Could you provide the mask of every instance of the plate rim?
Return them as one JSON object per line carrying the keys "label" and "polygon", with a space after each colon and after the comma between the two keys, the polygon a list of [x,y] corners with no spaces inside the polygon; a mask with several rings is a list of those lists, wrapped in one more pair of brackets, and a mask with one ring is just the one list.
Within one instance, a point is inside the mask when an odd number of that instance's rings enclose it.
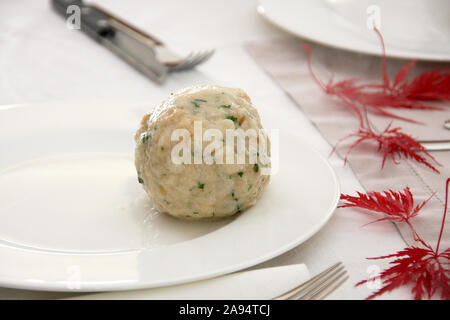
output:
{"label": "plate rim", "polygon": [[[369,47],[362,47],[358,48],[349,46],[342,45],[338,43],[326,41],[321,39],[317,39],[307,34],[302,34],[297,31],[292,29],[281,23],[278,19],[274,19],[263,4],[266,0],[259,0],[256,6],[256,10],[258,14],[271,24],[289,34],[298,38],[304,39],[312,42],[336,49],[344,50],[348,52],[359,53],[365,54],[370,56],[381,57],[381,48],[377,48],[377,50],[372,49]],[[439,55],[426,53],[419,54],[408,51],[409,50],[395,49],[386,50],[386,57],[398,59],[417,59],[422,61],[435,62],[450,62],[450,56],[445,56],[442,54]]]}

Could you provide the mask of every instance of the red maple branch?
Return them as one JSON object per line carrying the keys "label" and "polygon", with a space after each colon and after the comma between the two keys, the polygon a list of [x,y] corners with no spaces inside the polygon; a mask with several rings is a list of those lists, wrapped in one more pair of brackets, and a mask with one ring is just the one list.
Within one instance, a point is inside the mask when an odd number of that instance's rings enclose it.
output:
{"label": "red maple branch", "polygon": [[369,82],[364,82],[356,78],[342,80],[334,83],[331,77],[327,84],[317,78],[312,69],[311,64],[311,49],[307,44],[301,44],[307,53],[308,69],[313,79],[323,90],[326,94],[337,97],[341,101],[355,113],[359,118],[361,127],[363,127],[363,120],[360,108],[368,108],[372,111],[383,116],[406,121],[418,123],[417,121],[397,115],[385,110],[386,108],[403,109],[442,110],[442,108],[424,104],[421,100],[437,100],[450,101],[450,68],[440,68],[424,72],[415,77],[411,82],[405,80],[416,63],[414,59],[399,70],[392,82],[387,73],[385,48],[383,38],[379,30],[375,28],[375,31],[379,38],[381,44],[383,61],[382,68],[382,81],[373,83]]}
{"label": "red maple branch", "polygon": [[436,165],[440,165],[434,157],[426,151],[426,149],[417,141],[411,136],[402,132],[400,127],[391,128],[392,122],[380,133],[378,134],[373,131],[369,124],[365,128],[361,128],[355,133],[353,133],[339,140],[337,144],[333,147],[332,153],[337,149],[338,144],[349,138],[355,137],[356,139],[347,152],[344,159],[346,163],[350,152],[361,143],[365,141],[375,141],[378,145],[377,151],[383,153],[382,168],[384,167],[386,160],[389,156],[395,163],[398,163],[397,159],[402,156],[407,159],[411,159],[428,167],[438,174],[439,170],[430,162],[434,162]]}
{"label": "red maple branch", "polygon": [[[415,299],[422,299],[426,293],[429,298],[433,297],[436,292],[441,291],[441,299],[450,300],[450,270],[448,266],[450,265],[450,247],[440,253],[440,245],[443,233],[448,207],[449,190],[450,178],[447,178],[445,190],[446,194],[444,211],[436,248],[434,249],[421,238],[413,231],[417,236],[417,241],[424,246],[423,248],[415,246],[406,248],[394,254],[372,258],[368,258],[371,260],[396,258],[390,262],[391,267],[383,271],[379,276],[383,285],[380,289],[371,294],[367,299],[371,299],[402,286],[409,284],[413,284],[412,291]],[[393,215],[390,207],[385,203],[392,203],[407,213],[403,215],[399,222],[408,222],[411,217],[416,215],[428,200],[413,209],[413,198],[407,187],[403,193],[396,193],[392,191],[386,192],[384,196],[380,194],[374,199],[374,195],[363,197],[359,194],[362,199],[344,197],[344,200],[350,200],[347,206],[367,208],[373,206],[376,210],[382,210],[386,211],[387,206],[389,214]],[[377,276],[358,282],[356,286],[375,280]],[[374,201],[377,205],[373,205]]]}

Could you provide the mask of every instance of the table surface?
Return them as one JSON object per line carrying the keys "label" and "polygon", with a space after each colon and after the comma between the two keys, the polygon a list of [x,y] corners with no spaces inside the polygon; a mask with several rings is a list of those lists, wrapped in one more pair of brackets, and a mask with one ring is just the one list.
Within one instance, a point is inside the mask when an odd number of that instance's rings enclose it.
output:
{"label": "table surface", "polygon": [[[191,50],[215,48],[216,52],[211,60],[192,71],[171,74],[164,85],[156,85],[78,31],[67,29],[63,20],[52,11],[47,0],[0,1],[0,105],[43,101],[108,99],[123,100],[144,100],[153,105],[164,99],[171,92],[191,85],[214,84],[243,88],[249,95],[260,112],[264,127],[272,128],[281,127],[298,132],[326,157],[330,154],[331,147],[293,101],[260,69],[244,49],[245,42],[291,36],[273,27],[256,13],[256,1],[242,1],[238,0],[218,1],[199,0],[185,1],[108,0],[96,2],[161,39],[178,52],[187,53]],[[262,264],[264,267],[297,263],[305,263],[313,275],[340,260],[344,263],[351,278],[328,298],[333,299],[364,299],[372,290],[366,286],[354,287],[355,283],[373,274],[374,269],[387,267],[386,261],[368,261],[367,257],[388,254],[403,248],[405,244],[394,226],[389,221],[362,227],[374,218],[351,209],[338,209],[332,218],[322,230],[308,241],[281,256]],[[349,167],[344,165],[343,160],[335,155],[328,159],[339,177],[343,193],[352,193],[363,189]],[[0,299],[61,298],[69,294],[38,292],[0,288]],[[402,288],[382,297],[386,299],[410,299],[409,288]]]}

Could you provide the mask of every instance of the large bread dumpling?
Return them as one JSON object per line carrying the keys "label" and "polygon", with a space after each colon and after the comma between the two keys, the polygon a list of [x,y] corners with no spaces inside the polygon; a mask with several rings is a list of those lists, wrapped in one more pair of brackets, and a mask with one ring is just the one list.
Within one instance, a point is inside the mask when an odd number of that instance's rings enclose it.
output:
{"label": "large bread dumpling", "polygon": [[[261,136],[257,137],[257,148],[251,147],[248,138],[245,144],[246,163],[226,164],[226,137],[227,129],[241,129],[245,131],[252,129],[259,133],[262,128],[259,116],[247,94],[240,89],[211,86],[199,86],[185,89],[173,94],[151,113],[144,116],[135,137],[136,146],[135,155],[135,163],[138,175],[138,180],[143,186],[158,211],[167,213],[178,218],[189,219],[213,218],[229,216],[240,212],[255,204],[268,182],[270,147],[268,139],[264,139],[267,151],[265,158],[260,154]],[[204,140],[199,151],[194,142],[194,127],[200,125],[203,133],[209,129],[218,129],[224,135],[219,145],[223,145],[223,164],[216,158],[220,153],[212,153],[211,164],[194,162],[194,157],[199,154],[202,160],[203,152],[210,142]],[[182,139],[173,140],[172,135],[178,128],[189,134],[192,142],[189,154],[190,163],[175,163],[172,153]],[[239,150],[237,142],[231,152]],[[250,155],[255,159],[251,162]],[[181,154],[178,150],[175,154]]]}

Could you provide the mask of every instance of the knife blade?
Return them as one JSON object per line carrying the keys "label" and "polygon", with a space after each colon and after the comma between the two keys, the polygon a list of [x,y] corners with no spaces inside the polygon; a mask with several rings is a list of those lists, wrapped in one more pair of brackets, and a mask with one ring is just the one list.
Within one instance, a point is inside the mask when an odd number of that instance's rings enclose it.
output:
{"label": "knife blade", "polygon": [[427,151],[449,151],[450,149],[450,140],[431,140],[429,141],[418,141],[425,149]]}

